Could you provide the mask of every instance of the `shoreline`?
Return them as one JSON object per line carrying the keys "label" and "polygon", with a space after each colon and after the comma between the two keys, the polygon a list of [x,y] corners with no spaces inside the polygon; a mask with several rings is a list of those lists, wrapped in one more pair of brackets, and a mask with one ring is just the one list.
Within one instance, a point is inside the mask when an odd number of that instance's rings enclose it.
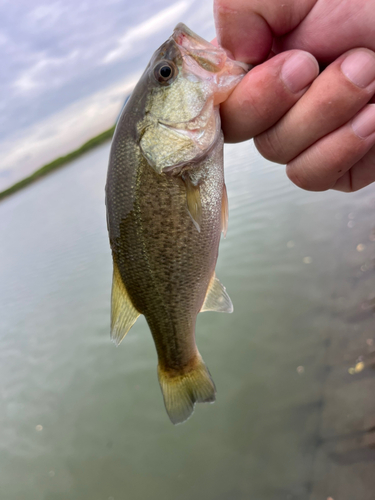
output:
{"label": "shoreline", "polygon": [[0,201],[18,191],[29,185],[40,178],[45,176],[94,148],[111,139],[114,133],[115,125],[89,140],[77,149],[46,164],[28,176],[14,184],[0,193]]}

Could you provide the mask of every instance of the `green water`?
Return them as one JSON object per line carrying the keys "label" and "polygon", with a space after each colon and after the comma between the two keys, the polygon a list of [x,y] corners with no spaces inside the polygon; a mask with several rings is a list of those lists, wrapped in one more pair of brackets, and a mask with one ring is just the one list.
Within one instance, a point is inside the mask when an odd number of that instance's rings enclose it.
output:
{"label": "green water", "polygon": [[[104,190],[109,144],[103,146],[0,203],[0,500],[328,500],[373,500],[375,481],[375,376],[371,354],[375,349],[374,317],[375,295],[375,186],[350,195],[333,192],[307,194],[290,184],[282,167],[265,162],[250,143],[226,147],[226,173],[230,210],[229,231],[221,245],[217,273],[233,300],[234,314],[199,314],[196,340],[219,390],[215,405],[198,405],[190,421],[174,428],[166,415],[156,375],[156,353],[145,321],[141,317],[118,349],[109,341],[109,303],[111,280],[111,262],[105,219]],[[348,372],[362,359],[366,368],[353,374]]]}

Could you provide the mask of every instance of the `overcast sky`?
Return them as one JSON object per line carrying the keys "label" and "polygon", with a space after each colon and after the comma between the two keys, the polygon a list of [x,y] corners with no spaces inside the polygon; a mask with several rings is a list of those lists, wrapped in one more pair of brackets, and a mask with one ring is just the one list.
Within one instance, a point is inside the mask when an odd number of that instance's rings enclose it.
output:
{"label": "overcast sky", "polygon": [[0,167],[0,190],[49,161],[76,148],[86,140],[112,125],[125,99],[153,53],[170,35],[177,22],[181,21],[205,38],[210,39],[214,37],[214,27],[211,0],[145,0],[141,2],[126,0],[56,0],[2,0],[0,8],[0,149],[2,153]]}

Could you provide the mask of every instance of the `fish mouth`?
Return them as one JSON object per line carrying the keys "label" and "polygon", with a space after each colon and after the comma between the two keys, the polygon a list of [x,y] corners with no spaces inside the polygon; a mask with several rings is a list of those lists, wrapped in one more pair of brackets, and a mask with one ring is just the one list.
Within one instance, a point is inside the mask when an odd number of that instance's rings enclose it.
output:
{"label": "fish mouth", "polygon": [[172,37],[180,49],[182,54],[186,53],[190,56],[201,66],[206,70],[215,73],[220,71],[224,67],[227,56],[224,50],[214,46],[189,29],[185,24],[179,23],[175,28]]}
{"label": "fish mouth", "polygon": [[[201,37],[188,28],[185,24],[179,23],[175,28],[172,35],[172,39],[176,42],[182,54],[182,55],[187,54],[193,58],[201,67],[207,71],[214,73],[218,73],[225,69],[228,60],[228,56],[225,50],[212,44]],[[252,66],[236,61],[231,60],[238,69],[239,73],[243,73],[244,69],[247,72]]]}
{"label": "fish mouth", "polygon": [[249,69],[249,65],[238,62],[230,58],[223,48],[211,44],[193,32],[192,32],[185,24],[179,23],[176,27],[170,39],[174,42],[175,46],[180,52],[182,59],[182,72],[185,78],[190,79],[196,79],[208,82],[212,89],[215,97],[214,105],[216,105],[226,100],[236,85],[242,78]]}

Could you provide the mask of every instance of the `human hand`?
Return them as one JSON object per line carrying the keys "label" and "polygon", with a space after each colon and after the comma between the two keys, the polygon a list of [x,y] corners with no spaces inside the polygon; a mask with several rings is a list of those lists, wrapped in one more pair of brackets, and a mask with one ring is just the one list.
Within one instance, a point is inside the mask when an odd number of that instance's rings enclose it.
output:
{"label": "human hand", "polygon": [[[305,189],[319,191],[331,188],[348,192],[357,190],[375,181],[375,103],[375,53],[375,0],[225,0],[215,0],[214,9],[218,42],[238,60],[257,66],[248,73],[221,108],[223,131],[227,142],[239,142],[253,137],[257,148],[263,156],[272,161],[287,164],[287,175],[297,185]],[[328,66],[319,74],[318,63]]]}

